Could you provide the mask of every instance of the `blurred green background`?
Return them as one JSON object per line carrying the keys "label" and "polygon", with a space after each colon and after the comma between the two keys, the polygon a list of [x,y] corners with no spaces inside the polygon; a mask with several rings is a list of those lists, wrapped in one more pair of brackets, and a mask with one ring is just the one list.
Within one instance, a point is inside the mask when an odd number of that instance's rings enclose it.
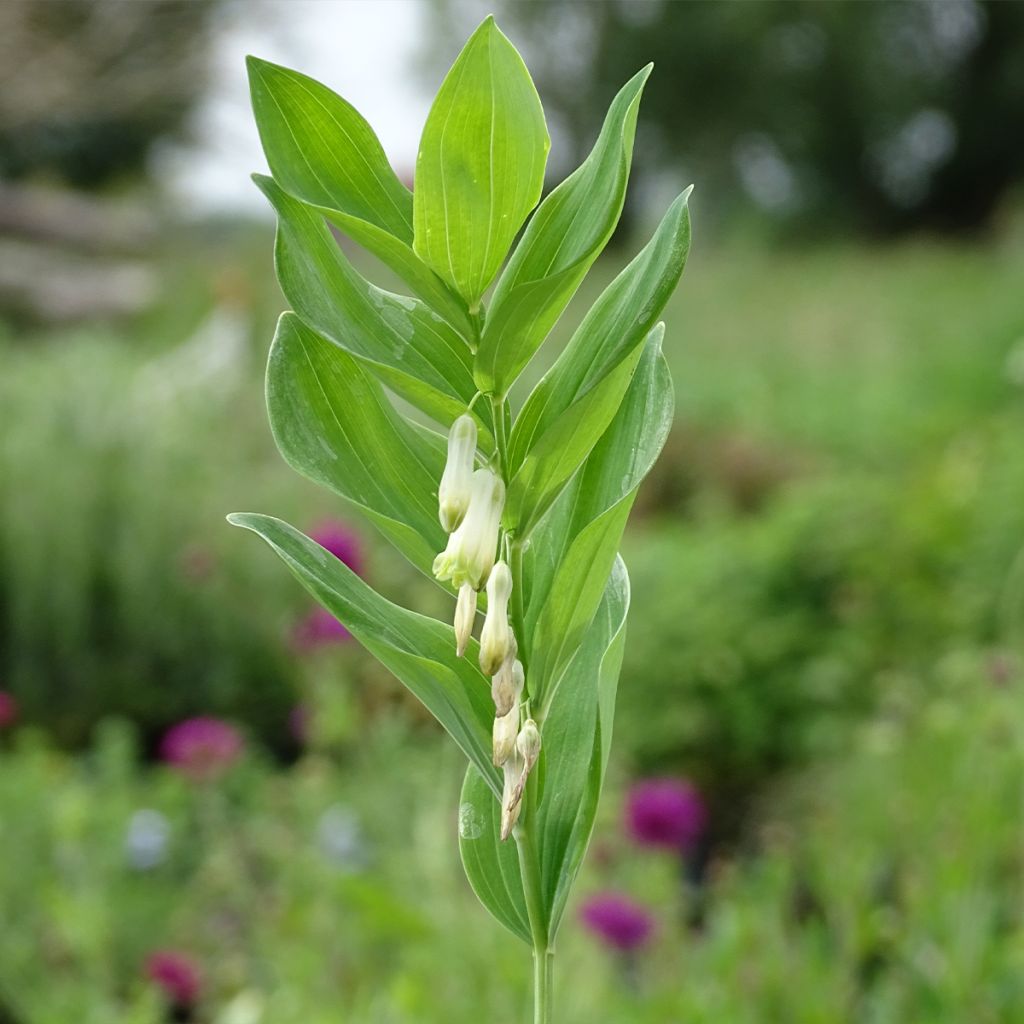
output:
{"label": "blurred green background", "polygon": [[[0,1024],[191,1021],[212,1024],[522,1022],[528,1013],[528,955],[479,908],[462,875],[455,845],[460,759],[395,681],[321,619],[277,562],[222,522],[225,512],[253,508],[345,536],[373,585],[400,602],[446,616],[445,603],[330,497],[290,472],[274,449],[262,404],[261,369],[281,299],[272,275],[272,221],[246,175],[264,166],[247,106],[242,58],[247,51],[300,68],[340,91],[376,125],[399,173],[411,179],[419,128],[441,76],[476,23],[491,9],[534,71],[553,131],[552,185],[582,158],[614,89],[648,59],[657,63],[641,109],[631,200],[621,229],[556,331],[555,348],[645,237],[666,194],[694,181],[694,252],[666,318],[678,413],[666,453],[644,488],[624,548],[634,587],[611,780],[576,904],[609,890],[629,895],[655,922],[649,939],[628,952],[607,947],[571,913],[560,939],[559,1021],[997,1024],[1024,1019],[1024,3],[971,0],[776,2],[384,0],[5,0],[0,19]],[[683,858],[638,847],[622,828],[630,785],[653,775],[692,780],[708,806],[708,827]],[[244,752],[198,780],[168,761],[166,730],[198,715],[221,719],[244,738]]]}

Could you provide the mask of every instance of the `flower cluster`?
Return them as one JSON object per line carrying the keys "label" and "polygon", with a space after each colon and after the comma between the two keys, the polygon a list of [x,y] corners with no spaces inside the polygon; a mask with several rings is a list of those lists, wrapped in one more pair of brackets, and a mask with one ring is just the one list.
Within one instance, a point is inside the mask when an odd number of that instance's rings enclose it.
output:
{"label": "flower cluster", "polygon": [[476,469],[477,429],[474,418],[468,413],[457,418],[449,432],[447,460],[438,490],[440,523],[449,534],[447,546],[434,560],[433,571],[438,580],[451,581],[458,591],[454,622],[457,655],[463,657],[475,624],[479,591],[486,587],[487,610],[480,636],[479,662],[482,671],[491,678],[495,713],[493,728],[493,761],[504,773],[501,837],[505,841],[518,821],[526,781],[539,756],[541,740],[538,725],[524,713],[522,702],[525,685],[524,667],[517,657],[518,643],[509,619],[509,604],[515,584],[510,566],[502,559],[496,561],[506,489],[500,476],[487,467]]}
{"label": "flower cluster", "polygon": [[207,781],[220,775],[238,759],[242,752],[243,744],[242,736],[233,726],[226,722],[212,717],[201,716],[181,721],[166,732],[161,743],[160,752],[162,759],[195,781]]}

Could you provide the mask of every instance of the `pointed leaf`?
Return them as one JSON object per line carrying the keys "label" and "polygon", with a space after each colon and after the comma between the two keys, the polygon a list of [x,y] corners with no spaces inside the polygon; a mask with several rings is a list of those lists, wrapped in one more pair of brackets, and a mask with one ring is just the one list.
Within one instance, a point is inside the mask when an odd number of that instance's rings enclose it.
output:
{"label": "pointed leaf", "polygon": [[235,513],[228,517],[229,522],[258,534],[273,548],[304,587],[425,705],[477,768],[495,795],[501,794],[497,772],[491,764],[491,723],[493,711],[488,682],[477,668],[478,646],[461,658],[456,657],[453,628],[393,604],[372,589],[344,563],[290,525],[272,517],[251,513]]}
{"label": "pointed leaf", "polygon": [[247,60],[253,109],[267,161],[275,178],[284,190],[310,203],[331,208],[373,224],[409,243],[412,239],[412,195],[394,173],[380,143],[369,124],[352,106],[324,85],[300,73],[251,56]]}
{"label": "pointed leaf", "polygon": [[544,433],[554,428],[562,417],[576,418],[569,410],[630,358],[634,359],[677,285],[684,268],[690,241],[690,220],[688,210],[689,188],[669,208],[650,241],[598,298],[556,362],[527,399],[510,438],[510,457],[513,467],[528,462],[534,448],[543,444]]}
{"label": "pointed leaf", "polygon": [[631,162],[638,107],[642,90],[650,71],[650,65],[633,77],[614,98],[593,151],[579,168],[548,195],[532,217],[496,287],[488,312],[474,370],[479,388],[486,393],[505,394],[546,337],[613,232],[622,211]]}
{"label": "pointed leaf", "polygon": [[534,543],[535,555],[531,561],[532,581],[526,628],[532,631],[530,691],[542,707],[555,706],[562,671],[591,624],[615,560],[625,524],[640,485],[659,455],[669,432],[673,411],[673,390],[668,368],[660,349],[660,332],[653,332],[625,398],[613,422],[591,454],[585,466],[539,530]]}
{"label": "pointed leaf", "polygon": [[549,141],[539,97],[520,55],[489,16],[471,37],[442,84],[427,119],[418,153],[414,198],[415,252],[471,306],[476,304],[505,259],[516,233],[541,196]]}
{"label": "pointed leaf", "polygon": [[470,764],[464,780],[459,806],[459,848],[467,878],[479,900],[498,921],[527,944],[533,944],[522,882],[517,844],[513,841],[500,842],[500,803],[476,768]]}
{"label": "pointed leaf", "polygon": [[[545,745],[536,771],[541,773],[540,800],[534,824],[540,872],[542,913],[549,941],[553,941],[573,881],[582,862],[591,835],[605,772],[629,596],[628,575],[620,559],[605,590],[604,600],[582,644],[566,672],[561,699],[541,727]],[[502,843],[499,836],[500,804],[471,766],[464,781],[459,816],[460,848],[466,873],[476,894],[495,918],[527,943],[532,942],[516,845],[512,840]],[[556,756],[546,757],[545,750],[556,751]]]}
{"label": "pointed leaf", "polygon": [[419,569],[428,575],[434,556],[447,541],[438,521],[435,494],[445,460],[443,439],[414,429],[395,411],[379,383],[354,358],[303,323],[294,313],[282,314],[268,360],[266,387],[271,428],[282,455],[294,469],[351,502]]}
{"label": "pointed leaf", "polygon": [[355,271],[334,239],[319,212],[287,194],[272,179],[256,176],[255,180],[277,211],[279,220],[276,254],[277,275],[286,298],[304,321],[358,359],[386,385],[442,424],[449,424],[464,411],[476,391],[470,370],[471,352],[452,327],[417,300],[389,293],[370,284]]}

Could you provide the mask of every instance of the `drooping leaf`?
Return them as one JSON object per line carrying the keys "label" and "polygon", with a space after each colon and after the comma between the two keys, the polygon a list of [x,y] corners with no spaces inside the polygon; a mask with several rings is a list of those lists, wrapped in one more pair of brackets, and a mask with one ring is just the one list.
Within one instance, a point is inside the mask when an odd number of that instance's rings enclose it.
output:
{"label": "drooping leaf", "polygon": [[435,492],[445,461],[443,439],[415,429],[398,414],[374,377],[351,355],[313,330],[292,313],[284,313],[280,319],[270,353],[267,370],[267,403],[272,432],[284,458],[294,469],[351,502],[419,569],[429,575],[433,556],[444,547],[446,538],[437,518]]}
{"label": "drooping leaf", "polygon": [[[545,432],[564,430],[560,421],[567,420],[570,427],[580,429],[582,418],[573,411],[587,393],[599,387],[630,358],[638,358],[639,351],[679,281],[684,268],[690,241],[689,188],[669,208],[650,241],[599,296],[554,365],[529,396],[515,425],[510,442],[510,464],[524,467],[537,457],[535,450],[545,450]],[[629,378],[622,383],[623,392]]]}
{"label": "drooping leaf", "polygon": [[642,90],[650,71],[650,65],[633,77],[619,92],[610,107],[595,147],[581,166],[547,196],[535,212],[501,276],[490,304],[473,371],[481,391],[504,395],[545,339],[613,232],[622,211],[631,162],[638,107]]}
{"label": "drooping leaf", "polygon": [[[476,391],[471,372],[471,352],[451,326],[417,300],[383,291],[362,278],[343,254],[318,211],[284,192],[272,179],[256,175],[255,180],[278,213],[279,225],[276,249],[277,274],[285,296],[302,319],[363,363],[387,386],[445,426],[463,412]],[[480,412],[485,426],[489,427],[488,410]],[[483,435],[484,447],[490,447],[490,434]]]}
{"label": "drooping leaf", "polygon": [[453,628],[387,601],[337,558],[290,525],[272,517],[251,513],[234,513],[228,521],[260,535],[282,559],[303,586],[424,704],[460,747],[497,797],[500,792],[498,774],[491,764],[490,724],[494,714],[487,681],[477,667],[478,647],[474,642],[464,658],[456,658]]}
{"label": "drooping leaf", "polygon": [[531,632],[530,690],[542,707],[556,704],[555,695],[563,669],[590,626],[616,558],[619,542],[640,484],[658,457],[670,429],[673,411],[673,392],[670,374],[660,346],[662,331],[652,331],[641,361],[615,419],[537,533],[531,550],[532,585],[527,612],[527,630]]}
{"label": "drooping leaf", "polygon": [[328,207],[377,226],[409,244],[412,240],[413,196],[395,174],[374,131],[357,110],[326,86],[300,73],[251,56],[247,60],[253,109],[263,146],[273,176],[284,190],[311,204]]}
{"label": "drooping leaf", "polygon": [[541,197],[549,141],[540,100],[522,58],[489,16],[472,35],[442,84],[428,116],[417,157],[414,199],[415,252],[471,306],[475,305],[499,269],[522,223]]}

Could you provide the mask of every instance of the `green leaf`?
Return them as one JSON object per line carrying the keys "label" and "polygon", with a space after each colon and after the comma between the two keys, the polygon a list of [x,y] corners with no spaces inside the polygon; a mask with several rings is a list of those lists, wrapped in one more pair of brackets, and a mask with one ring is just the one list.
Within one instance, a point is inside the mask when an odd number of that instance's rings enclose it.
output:
{"label": "green leaf", "polygon": [[[523,814],[533,813],[540,873],[542,911],[549,940],[553,942],[573,880],[582,862],[591,835],[607,761],[629,595],[628,576],[620,559],[606,587],[601,607],[565,675],[559,701],[543,725],[544,748],[538,765],[540,802],[535,810],[527,808]],[[501,843],[499,835],[500,804],[472,766],[463,785],[459,815],[460,849],[467,876],[479,899],[498,921],[527,943],[532,943],[516,846],[512,841]]]}
{"label": "green leaf", "polygon": [[465,303],[451,292],[447,286],[415,253],[410,245],[381,228],[366,221],[325,207],[316,207],[320,213],[388,267],[404,281],[418,297],[456,329],[466,342],[476,339],[476,329],[468,314]]}
{"label": "green leaf", "polygon": [[335,492],[358,508],[419,569],[429,576],[434,555],[445,546],[446,537],[438,522],[435,495],[446,457],[443,439],[416,430],[395,411],[379,383],[353,357],[303,323],[293,312],[281,316],[268,361],[266,387],[271,428],[280,451],[288,463],[300,473]]}
{"label": "green leaf", "polygon": [[549,144],[541,103],[526,66],[515,49],[489,16],[471,37],[442,84],[428,116],[417,157],[414,202],[415,252],[473,308],[495,276],[523,222],[540,198]]}
{"label": "green leaf", "polygon": [[[470,368],[472,356],[468,347],[451,326],[417,300],[389,293],[370,284],[358,274],[344,255],[318,211],[284,192],[272,179],[256,175],[256,182],[279,214],[279,228],[276,247],[277,274],[285,296],[303,320],[360,361],[387,386],[445,426],[462,413],[476,392]],[[489,411],[482,410],[485,427],[483,447],[491,446]]]}
{"label": "green leaf", "polygon": [[276,180],[285,191],[312,204],[328,207],[375,225],[407,243],[412,241],[413,196],[394,173],[381,145],[369,124],[351,105],[321,83],[295,71],[249,56],[247,60],[253,109],[267,161]]}
{"label": "green leaf", "polygon": [[489,307],[474,371],[480,391],[504,395],[543,341],[612,234],[622,210],[629,175],[639,100],[651,68],[650,64],[629,81],[613,100],[596,144],[584,163],[545,198],[531,219],[497,285]]}
{"label": "green leaf", "polygon": [[616,690],[624,650],[626,618],[629,605],[629,579],[624,563],[618,557],[586,637],[566,669],[558,697],[543,726],[544,745],[558,754],[547,759],[537,824],[542,896],[546,910],[549,942],[555,938],[571,887],[584,857],[592,833],[610,750]]}
{"label": "green leaf", "polygon": [[[609,373],[563,412],[545,432],[531,450],[513,479],[509,489],[504,521],[509,529],[527,534],[544,514],[610,424],[628,387],[643,350],[641,342]],[[663,335],[663,324],[657,329]]]}
{"label": "green leaf", "polygon": [[463,658],[456,657],[453,628],[393,604],[372,589],[344,563],[290,525],[272,517],[251,513],[235,513],[228,517],[229,522],[260,535],[282,559],[302,585],[423,703],[460,747],[496,795],[500,795],[500,780],[491,763],[491,722],[494,714],[488,683],[477,667],[478,649],[474,642]]}
{"label": "green leaf", "polygon": [[496,798],[477,769],[471,765],[467,770],[460,797],[459,818],[459,849],[467,877],[480,902],[498,921],[527,944],[533,944],[524,894],[516,843],[512,841],[500,842],[500,798]]}
{"label": "green leaf", "polygon": [[661,330],[653,330],[628,391],[614,419],[582,469],[538,531],[533,544],[531,562],[532,584],[527,612],[527,630],[531,632],[530,691],[541,707],[555,704],[556,691],[561,700],[560,675],[591,623],[615,560],[622,533],[640,485],[658,457],[670,430],[673,411],[673,388],[667,364],[661,352]]}
{"label": "green leaf", "polygon": [[553,446],[544,440],[547,432],[565,433],[566,427],[560,422],[568,419],[568,426],[582,425],[582,416],[573,409],[591,390],[605,386],[606,379],[618,373],[623,392],[629,377],[622,381],[621,366],[636,357],[676,286],[684,269],[690,243],[689,188],[669,208],[650,241],[598,298],[556,362],[527,399],[510,438],[510,464],[526,468],[539,457],[534,450],[546,451]]}

